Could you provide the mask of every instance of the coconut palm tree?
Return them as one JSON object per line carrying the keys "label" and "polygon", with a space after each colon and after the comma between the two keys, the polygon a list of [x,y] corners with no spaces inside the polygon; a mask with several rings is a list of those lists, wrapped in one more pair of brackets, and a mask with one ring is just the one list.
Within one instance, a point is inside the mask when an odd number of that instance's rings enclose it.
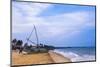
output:
{"label": "coconut palm tree", "polygon": [[16,37],[15,39],[13,39],[11,43],[12,45],[12,49],[14,50],[16,46],[17,41]]}

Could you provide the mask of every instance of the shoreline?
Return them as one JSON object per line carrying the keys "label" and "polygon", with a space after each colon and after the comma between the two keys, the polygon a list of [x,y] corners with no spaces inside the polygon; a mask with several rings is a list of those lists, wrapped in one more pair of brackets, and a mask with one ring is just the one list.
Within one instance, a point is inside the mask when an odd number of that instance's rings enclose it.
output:
{"label": "shoreline", "polygon": [[49,51],[49,54],[51,58],[52,58],[55,63],[59,63],[66,62],[67,63],[68,62],[72,62],[70,59],[62,55],[62,54],[51,51]]}
{"label": "shoreline", "polygon": [[59,63],[64,63],[67,62],[65,63],[70,62],[72,61],[68,58],[67,58],[60,54],[52,51],[50,51],[47,53],[40,53],[26,54],[27,55],[20,54],[17,52],[12,51],[12,66],[19,65],[29,65],[33,64],[31,65],[40,64],[46,64]]}

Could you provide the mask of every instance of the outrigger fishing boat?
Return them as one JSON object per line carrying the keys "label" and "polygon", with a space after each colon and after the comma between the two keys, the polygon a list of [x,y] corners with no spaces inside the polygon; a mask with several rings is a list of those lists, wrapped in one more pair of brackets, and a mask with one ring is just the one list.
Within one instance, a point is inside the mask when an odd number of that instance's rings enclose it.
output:
{"label": "outrigger fishing boat", "polygon": [[[32,31],[29,36],[26,40],[27,40],[28,43],[29,42],[35,45],[35,46],[30,45],[32,46],[28,46],[27,47],[27,42],[26,45],[24,45],[24,47],[23,51],[29,53],[34,53],[47,52],[50,50],[54,50],[56,48],[53,46],[46,45],[39,43],[39,39],[37,34],[37,30],[35,26],[35,24],[32,30]],[[32,35],[33,31],[35,31],[36,39],[37,43],[36,43],[31,40],[30,39]]]}

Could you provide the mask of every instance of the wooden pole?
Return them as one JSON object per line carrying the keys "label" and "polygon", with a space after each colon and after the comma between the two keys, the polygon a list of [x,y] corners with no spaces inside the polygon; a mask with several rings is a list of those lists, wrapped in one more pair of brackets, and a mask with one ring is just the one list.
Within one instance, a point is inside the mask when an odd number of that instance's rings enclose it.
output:
{"label": "wooden pole", "polygon": [[34,24],[35,35],[36,33],[37,45],[37,49],[39,46],[39,41],[36,28]]}

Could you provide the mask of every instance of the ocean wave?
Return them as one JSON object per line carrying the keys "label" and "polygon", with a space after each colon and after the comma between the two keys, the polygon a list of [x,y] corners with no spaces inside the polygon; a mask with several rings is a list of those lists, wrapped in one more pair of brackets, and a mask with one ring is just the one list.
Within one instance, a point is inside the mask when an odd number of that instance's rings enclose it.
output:
{"label": "ocean wave", "polygon": [[66,52],[58,50],[53,51],[57,53],[58,53],[64,56],[65,57],[70,58],[72,62],[87,61],[91,61],[95,60],[95,55],[91,55],[85,54],[87,55],[81,55],[81,56],[75,53],[70,51],[71,52]]}

